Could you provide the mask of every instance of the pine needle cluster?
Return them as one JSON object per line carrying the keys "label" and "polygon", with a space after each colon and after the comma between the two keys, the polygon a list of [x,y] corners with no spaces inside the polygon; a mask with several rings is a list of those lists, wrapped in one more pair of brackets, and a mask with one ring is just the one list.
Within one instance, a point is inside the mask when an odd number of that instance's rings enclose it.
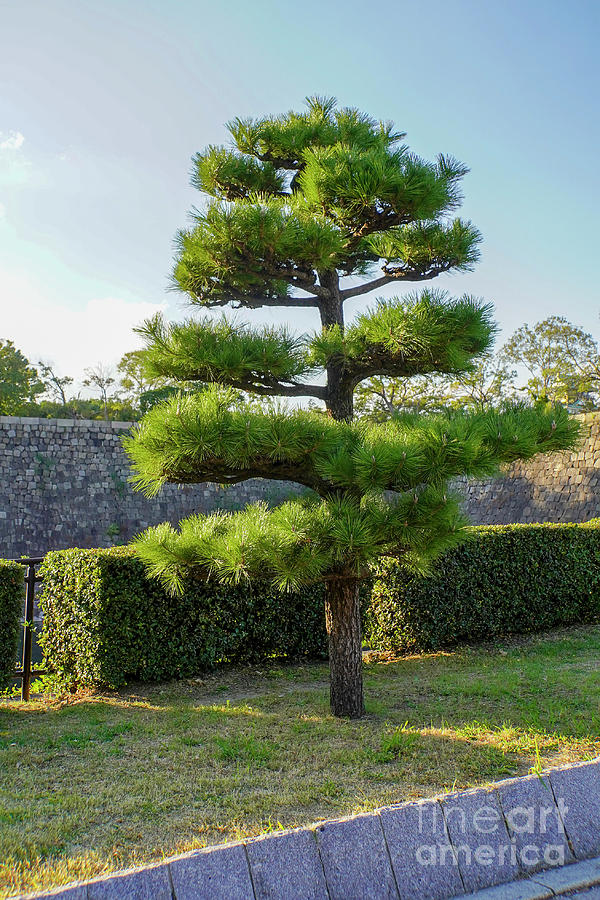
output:
{"label": "pine needle cluster", "polygon": [[[253,403],[241,403],[235,391],[213,386],[200,394],[175,397],[149,411],[126,446],[136,472],[134,483],[149,496],[155,495],[165,483],[235,483],[255,477],[297,481],[317,494],[310,502],[292,501],[285,505],[285,515],[259,504],[233,516],[199,516],[181,523],[180,532],[167,525],[147,531],[138,542],[138,550],[155,574],[178,590],[190,566],[227,580],[273,573],[276,582],[292,588],[343,568],[343,542],[326,553],[327,532],[317,523],[344,519],[348,566],[359,578],[367,574],[367,564],[383,552],[406,555],[407,565],[422,567],[445,546],[444,533],[452,544],[462,519],[448,482],[462,475],[482,478],[496,473],[501,464],[560,449],[573,440],[577,428],[561,408],[541,410],[519,405],[472,415],[458,412],[427,416],[406,414],[383,424],[338,422],[313,411],[278,406],[260,411]],[[295,515],[319,528],[320,540],[306,542],[306,531],[296,522],[283,543],[279,533]],[[199,528],[202,533],[202,553],[188,555]],[[277,566],[266,563],[270,548],[277,547]],[[223,541],[229,545],[229,555],[223,553]],[[366,545],[358,535],[370,534]],[[337,510],[333,520],[325,510]],[[216,532],[208,523],[214,518]]]}

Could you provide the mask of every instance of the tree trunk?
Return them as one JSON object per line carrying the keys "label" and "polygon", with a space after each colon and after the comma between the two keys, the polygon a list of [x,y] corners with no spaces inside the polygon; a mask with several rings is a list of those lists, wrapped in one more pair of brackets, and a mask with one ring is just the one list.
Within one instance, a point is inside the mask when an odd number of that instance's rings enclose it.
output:
{"label": "tree trunk", "polygon": [[358,718],[364,714],[362,667],[362,644],[359,590],[359,583],[357,579],[349,578],[339,578],[327,582],[325,603],[326,623],[329,641],[330,687],[330,702],[332,714],[339,717]]}
{"label": "tree trunk", "polygon": [[[326,624],[329,642],[330,680],[330,705],[332,714],[339,717],[360,718],[364,713],[362,670],[362,642],[359,595],[359,583],[357,579],[340,577],[327,581],[325,602]],[[345,377],[343,361],[334,360],[327,367],[327,391],[326,406],[329,414],[336,420],[351,421],[353,417],[353,388]],[[328,289],[329,297],[318,304],[323,330],[337,324],[343,332],[344,328],[343,306],[339,286],[339,277],[336,270],[319,272],[319,279],[322,286]]]}
{"label": "tree trunk", "polygon": [[[336,360],[329,363],[326,368],[327,374],[327,389],[326,406],[329,413],[335,420],[348,421],[353,420],[353,387],[345,377],[343,361]],[[322,327],[325,329],[337,324],[343,332],[344,328],[343,306],[339,286],[339,277],[337,271],[330,270],[319,273],[321,285],[329,290],[331,296],[326,300],[321,300],[319,305]]]}

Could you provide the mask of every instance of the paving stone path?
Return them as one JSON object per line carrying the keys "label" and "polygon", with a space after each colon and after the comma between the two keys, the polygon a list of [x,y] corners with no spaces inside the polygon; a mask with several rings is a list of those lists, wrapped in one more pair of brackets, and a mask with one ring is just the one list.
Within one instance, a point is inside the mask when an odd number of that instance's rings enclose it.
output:
{"label": "paving stone path", "polygon": [[58,900],[444,900],[469,896],[482,900],[538,900],[558,896],[600,900],[600,759],[494,784],[490,787],[449,794],[440,798],[402,804],[365,814],[242,842],[195,851],[154,866],[116,874],[85,884],[76,884],[53,893],[30,895]]}

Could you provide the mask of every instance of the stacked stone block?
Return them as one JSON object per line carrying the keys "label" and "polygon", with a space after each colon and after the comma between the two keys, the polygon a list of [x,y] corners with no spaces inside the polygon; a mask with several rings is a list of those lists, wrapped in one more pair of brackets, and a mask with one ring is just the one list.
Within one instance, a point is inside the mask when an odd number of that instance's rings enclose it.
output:
{"label": "stacked stone block", "polygon": [[579,448],[573,452],[563,452],[539,456],[527,462],[520,461],[507,468],[501,476],[484,482],[474,480],[462,481],[461,485],[466,497],[466,510],[474,524],[500,524],[546,522],[585,522],[600,515],[600,413],[588,413],[576,417],[581,424],[581,440]]}
{"label": "stacked stone block", "polygon": [[48,550],[76,547],[105,547],[128,541],[144,528],[167,520],[176,523],[185,516],[218,508],[233,509],[262,498],[275,502],[299,489],[295,485],[252,480],[233,487],[208,484],[186,486],[166,485],[156,498],[147,499],[129,484],[130,464],[120,441],[131,427],[131,423],[96,421],[0,417],[0,558],[43,555]]}
{"label": "stacked stone block", "polygon": [[[0,557],[8,558],[23,555],[43,555],[47,550],[74,547],[100,547],[127,542],[142,529],[166,520],[174,523],[195,512],[207,512],[216,508],[235,509],[261,498],[275,502],[300,490],[296,484],[255,480],[228,487],[210,484],[186,486],[168,485],[152,500],[133,490],[129,482],[130,467],[120,441],[132,424],[117,422],[0,417]],[[518,522],[583,522],[600,515],[600,413],[579,416],[582,426],[582,444],[576,452],[554,454],[515,464],[498,477],[485,482],[471,480],[461,482],[467,511],[474,524],[508,524]]]}

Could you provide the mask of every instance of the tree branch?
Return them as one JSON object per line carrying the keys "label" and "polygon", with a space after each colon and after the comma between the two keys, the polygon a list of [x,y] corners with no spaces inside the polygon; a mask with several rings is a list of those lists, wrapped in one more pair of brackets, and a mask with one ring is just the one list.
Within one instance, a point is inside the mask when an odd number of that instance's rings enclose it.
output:
{"label": "tree branch", "polygon": [[295,170],[299,171],[303,165],[297,158],[291,157],[282,157],[268,151],[261,153],[255,151],[251,154],[253,155],[262,162],[270,162],[278,169]]}
{"label": "tree branch", "polygon": [[249,298],[240,295],[236,300],[241,303],[244,297],[243,305],[253,308],[257,308],[261,306],[274,307],[296,307],[300,308],[307,307],[318,307],[320,299],[318,296],[298,297],[266,298],[253,297]]}
{"label": "tree branch", "polygon": [[251,254],[247,252],[241,252],[241,256],[245,259],[249,269],[258,271],[262,274],[277,280],[284,280],[293,287],[315,294],[319,297],[328,298],[330,294],[327,288],[317,284],[317,273],[312,269],[304,269],[291,263],[291,267],[284,264],[279,265],[276,260],[264,258],[259,261]]}
{"label": "tree branch", "polygon": [[433,279],[438,275],[449,270],[455,266],[456,262],[448,262],[425,269],[411,269],[407,267],[388,268],[387,266],[382,266],[383,275],[373,280],[339,292],[343,301],[352,297],[362,295],[394,281],[401,281],[415,282]]}
{"label": "tree branch", "polygon": [[355,296],[358,296],[369,292],[387,284],[394,280],[392,276],[386,274],[369,282],[366,282],[360,285],[340,291],[340,295],[343,301]]}
{"label": "tree branch", "polygon": [[420,281],[425,280],[429,280],[451,269],[457,264],[456,260],[453,260],[420,269],[413,269],[406,267],[389,268],[385,266],[382,267],[383,272],[393,280]]}
{"label": "tree branch", "polygon": [[265,270],[271,277],[287,281],[290,285],[299,289],[304,290],[308,293],[312,292],[319,298],[326,299],[330,297],[330,293],[328,289],[316,283],[316,276],[312,272],[312,277],[308,273],[293,269],[280,268],[276,266],[268,267],[265,263]]}
{"label": "tree branch", "polygon": [[[282,396],[297,397],[310,396],[325,401],[327,394],[326,386],[315,384],[300,383],[293,381],[281,382],[274,378],[268,378],[266,374],[250,373],[245,377],[228,377],[226,373],[221,373],[213,371],[210,379],[215,383],[226,385],[235,389],[267,396]],[[188,376],[186,380],[193,381],[204,381],[204,376],[199,373],[195,379]]]}
{"label": "tree branch", "polygon": [[320,300],[318,296],[313,295],[306,297],[302,297],[284,296],[280,297],[249,296],[233,288],[226,288],[225,290],[227,295],[218,300],[213,300],[203,304],[210,307],[226,306],[230,303],[235,302],[239,304],[239,308],[245,307],[253,309],[264,307],[296,307],[300,308],[311,307],[318,307]]}
{"label": "tree branch", "polygon": [[353,389],[361,382],[369,378],[376,376],[392,378],[409,378],[419,375],[434,373],[441,373],[445,370],[439,368],[439,361],[426,357],[420,360],[410,359],[405,359],[400,356],[394,358],[388,354],[380,353],[375,355],[345,361],[344,372],[344,380]]}
{"label": "tree branch", "polygon": [[178,473],[167,474],[167,482],[178,484],[198,484],[210,482],[220,484],[235,484],[253,478],[257,478],[295,482],[316,491],[322,497],[328,496],[332,489],[332,484],[320,478],[311,470],[296,465],[275,462],[267,460],[260,463],[255,463],[244,468],[233,469],[224,460],[215,459],[204,461],[194,467],[194,471],[182,471]]}
{"label": "tree branch", "polygon": [[295,383],[287,385],[281,383],[275,382],[271,384],[262,384],[250,381],[246,383],[242,382],[235,383],[231,381],[225,382],[234,388],[236,387],[242,390],[267,396],[287,396],[292,397],[311,396],[325,401],[327,394],[327,388],[322,385],[299,384]]}
{"label": "tree branch", "polygon": [[411,215],[398,213],[389,207],[387,210],[381,211],[370,210],[366,215],[366,219],[353,233],[349,243],[349,248],[354,249],[362,239],[370,234],[387,230],[390,228],[402,225],[407,225],[415,221]]}

